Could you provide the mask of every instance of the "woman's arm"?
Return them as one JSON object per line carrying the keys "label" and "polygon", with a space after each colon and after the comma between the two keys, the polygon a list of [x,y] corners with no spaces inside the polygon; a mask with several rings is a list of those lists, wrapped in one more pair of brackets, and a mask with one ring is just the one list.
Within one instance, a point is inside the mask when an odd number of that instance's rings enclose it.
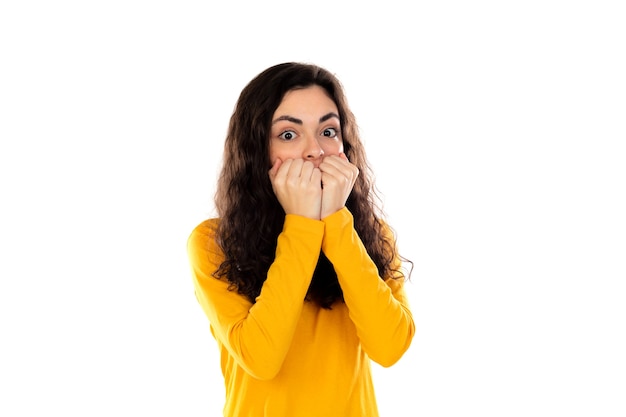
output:
{"label": "woman's arm", "polygon": [[283,229],[278,239],[275,259],[269,270],[260,294],[254,304],[235,291],[230,291],[228,282],[214,278],[212,274],[222,262],[223,256],[215,241],[211,226],[205,222],[193,231],[187,243],[196,296],[212,326],[215,337],[223,344],[241,367],[254,377],[260,379],[271,379],[279,372],[290,345],[302,309],[305,296],[318,260],[325,225],[320,221],[294,215],[286,215]]}
{"label": "woman's arm", "polygon": [[346,207],[323,219],[325,230],[322,249],[333,265],[338,277],[351,318],[355,325],[363,347],[372,360],[384,366],[390,366],[399,360],[410,345],[415,331],[415,327],[401,279],[388,279],[384,281],[380,278],[376,266],[369,256],[353,225],[353,217]]}

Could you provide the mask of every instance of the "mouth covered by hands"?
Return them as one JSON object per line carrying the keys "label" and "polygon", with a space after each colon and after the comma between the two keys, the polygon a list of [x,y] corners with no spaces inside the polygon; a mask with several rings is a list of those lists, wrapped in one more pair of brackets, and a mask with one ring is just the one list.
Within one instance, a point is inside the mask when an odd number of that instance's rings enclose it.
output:
{"label": "mouth covered by hands", "polygon": [[274,192],[286,214],[294,214],[317,220],[323,219],[344,207],[359,174],[358,168],[349,162],[345,154],[325,156],[318,168],[312,162],[301,159],[287,159],[283,161],[277,159],[269,172],[269,176]]}

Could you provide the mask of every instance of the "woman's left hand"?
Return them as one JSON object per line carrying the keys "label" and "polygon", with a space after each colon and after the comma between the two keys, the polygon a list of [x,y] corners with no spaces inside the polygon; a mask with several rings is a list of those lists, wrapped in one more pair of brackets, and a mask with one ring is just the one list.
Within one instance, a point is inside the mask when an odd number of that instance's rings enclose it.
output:
{"label": "woman's left hand", "polygon": [[332,155],[325,157],[319,167],[321,172],[322,190],[321,219],[336,212],[344,207],[359,174],[358,168],[349,162],[345,154],[342,153],[338,155]]}

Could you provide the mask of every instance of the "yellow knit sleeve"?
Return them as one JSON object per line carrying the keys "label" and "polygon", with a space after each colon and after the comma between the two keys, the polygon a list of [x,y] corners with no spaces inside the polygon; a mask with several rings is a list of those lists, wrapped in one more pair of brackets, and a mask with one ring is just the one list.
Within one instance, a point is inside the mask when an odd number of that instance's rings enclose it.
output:
{"label": "yellow knit sleeve", "polygon": [[415,327],[403,285],[403,279],[381,279],[376,266],[369,256],[353,225],[353,217],[347,209],[343,209],[323,219],[325,226],[325,233],[322,245],[322,249],[333,265],[343,292],[350,317],[356,327],[358,336],[365,351],[371,359],[383,366],[390,366],[399,360],[410,345],[415,331]]}
{"label": "yellow knit sleeve", "polygon": [[287,214],[283,229],[278,239],[275,259],[268,272],[260,294],[254,303],[236,292],[229,290],[229,283],[211,276],[223,260],[223,255],[215,241],[214,231],[218,220],[205,221],[194,229],[188,240],[188,251],[196,297],[211,325],[216,339],[225,346],[229,353],[244,370],[257,379],[271,379],[278,373],[289,348],[303,306],[303,302],[319,256],[324,229],[323,222]]}

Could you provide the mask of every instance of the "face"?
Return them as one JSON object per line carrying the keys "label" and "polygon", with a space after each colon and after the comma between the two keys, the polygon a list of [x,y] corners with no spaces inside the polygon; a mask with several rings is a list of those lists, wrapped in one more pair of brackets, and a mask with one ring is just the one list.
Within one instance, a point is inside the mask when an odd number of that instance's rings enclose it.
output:
{"label": "face", "polygon": [[286,93],[272,118],[270,145],[270,159],[272,164],[278,159],[303,159],[313,162],[317,168],[325,156],[338,155],[343,152],[343,145],[338,108],[322,87],[312,86],[304,89],[292,90]]}

